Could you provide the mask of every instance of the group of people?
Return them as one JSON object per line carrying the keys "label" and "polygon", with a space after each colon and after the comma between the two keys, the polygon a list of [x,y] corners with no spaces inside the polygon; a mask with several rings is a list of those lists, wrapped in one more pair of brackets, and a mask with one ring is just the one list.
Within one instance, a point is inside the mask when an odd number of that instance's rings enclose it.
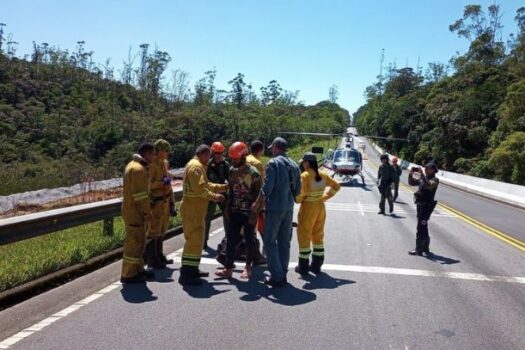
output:
{"label": "group of people", "polygon": [[[340,190],[340,185],[320,169],[315,154],[306,152],[299,166],[286,155],[287,141],[277,136],[269,147],[273,156],[265,167],[261,161],[265,148],[261,141],[253,141],[249,147],[243,142],[232,143],[227,152],[231,165],[223,158],[226,149],[222,143],[214,142],[211,147],[204,144],[196,148],[194,158],[187,163],[184,171],[182,200],[180,210],[185,241],[181,259],[179,283],[183,285],[197,285],[210,274],[199,269],[203,250],[208,248],[210,226],[218,207],[222,211],[223,225],[226,235],[226,246],[223,259],[217,259],[222,265],[214,274],[223,278],[232,278],[237,247],[244,240],[246,262],[240,277],[247,280],[251,277],[254,264],[261,259],[266,261],[270,274],[264,281],[268,286],[279,287],[286,285],[290,254],[294,204],[300,203],[297,227],[299,254],[296,272],[302,275],[312,272],[318,275],[324,262],[324,227],[326,219],[325,202]],[[124,174],[124,189],[122,213],[126,232],[124,243],[121,283],[141,283],[154,277],[154,271],[174,262],[163,254],[163,236],[167,231],[170,216],[177,215],[167,160],[171,147],[167,141],[161,139],[152,144],[143,144],[126,167]],[[424,171],[419,168],[411,168],[408,183],[419,188],[414,195],[417,208],[417,227],[416,248],[408,254],[415,255],[430,254],[427,222],[437,203],[434,198],[439,182],[436,176],[437,166],[430,161]],[[393,202],[397,199],[401,170],[395,157],[391,166],[388,155],[383,155],[378,173],[378,187],[381,194],[380,214],[385,214],[385,200],[388,200],[390,212],[393,213]],[[264,245],[265,259],[261,256],[256,235],[256,227],[261,234]]]}

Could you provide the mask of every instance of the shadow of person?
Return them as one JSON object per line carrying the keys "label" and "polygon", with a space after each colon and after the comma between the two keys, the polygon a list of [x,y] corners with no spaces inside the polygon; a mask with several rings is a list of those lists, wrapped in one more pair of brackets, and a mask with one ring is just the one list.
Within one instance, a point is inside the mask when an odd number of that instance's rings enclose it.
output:
{"label": "shadow of person", "polygon": [[175,271],[177,271],[180,269],[175,269],[166,267],[168,268],[160,269],[155,271],[155,282],[164,283],[169,283],[174,281],[172,277]]}
{"label": "shadow of person", "polygon": [[148,287],[146,283],[136,283],[132,284],[123,284],[120,292],[123,298],[126,302],[135,304],[155,301],[159,298],[153,295],[153,293]]}
{"label": "shadow of person", "polygon": [[208,247],[204,249],[204,252],[206,252],[201,255],[204,257],[210,258],[214,258],[218,255],[218,251],[208,246]]}
{"label": "shadow of person", "polygon": [[397,213],[393,213],[389,215],[391,216],[390,217],[394,218],[395,219],[405,219],[406,217],[395,214]]}
{"label": "shadow of person", "polygon": [[214,296],[224,293],[228,292],[232,289],[220,290],[216,289],[215,286],[220,285],[226,285],[229,283],[211,282],[211,283],[204,279],[201,285],[191,286],[183,286],[183,290],[190,296],[194,298],[201,299],[208,299]]}
{"label": "shadow of person", "polygon": [[425,255],[425,257],[429,260],[445,265],[460,263],[460,260],[458,260],[451,258],[446,257],[434,254],[434,253],[431,252]]}
{"label": "shadow of person", "polygon": [[323,289],[334,289],[344,285],[355,284],[356,282],[352,280],[342,279],[333,277],[322,271],[321,273],[314,276],[310,274],[304,277],[306,283],[302,288],[308,290]]}
{"label": "shadow of person", "polygon": [[263,268],[254,268],[252,271],[252,277],[248,280],[239,280],[235,278],[229,279],[229,282],[237,288],[241,293],[245,293],[240,298],[241,300],[250,302],[257,301],[263,298],[275,303],[287,306],[295,306],[305,304],[313,301],[317,298],[315,294],[295,287],[291,284],[287,284],[286,286],[277,288],[266,286],[262,281],[265,277]]}
{"label": "shadow of person", "polygon": [[394,202],[394,203],[403,205],[407,205],[407,203],[402,201],[397,200],[395,201]]}

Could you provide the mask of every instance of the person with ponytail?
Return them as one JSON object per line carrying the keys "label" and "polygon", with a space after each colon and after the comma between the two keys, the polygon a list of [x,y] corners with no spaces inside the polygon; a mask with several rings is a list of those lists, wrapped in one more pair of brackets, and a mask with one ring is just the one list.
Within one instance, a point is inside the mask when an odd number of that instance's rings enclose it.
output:
{"label": "person with ponytail", "polygon": [[[296,198],[296,202],[301,204],[298,216],[298,223],[297,232],[299,248],[299,262],[296,271],[302,275],[307,275],[309,270],[316,274],[320,273],[322,265],[324,261],[324,227],[326,219],[326,212],[324,202],[334,196],[340,189],[340,185],[327,174],[319,170],[316,155],[310,152],[306,152],[303,157],[302,164],[304,170],[301,175],[301,192]],[[312,261],[310,265],[310,255],[312,255]]]}

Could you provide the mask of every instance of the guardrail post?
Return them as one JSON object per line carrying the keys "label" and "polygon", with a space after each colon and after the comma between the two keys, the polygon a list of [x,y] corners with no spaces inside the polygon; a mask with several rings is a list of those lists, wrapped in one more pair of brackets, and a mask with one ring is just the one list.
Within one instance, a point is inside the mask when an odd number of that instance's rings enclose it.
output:
{"label": "guardrail post", "polygon": [[113,236],[114,234],[114,218],[108,218],[103,220],[103,234],[106,236]]}

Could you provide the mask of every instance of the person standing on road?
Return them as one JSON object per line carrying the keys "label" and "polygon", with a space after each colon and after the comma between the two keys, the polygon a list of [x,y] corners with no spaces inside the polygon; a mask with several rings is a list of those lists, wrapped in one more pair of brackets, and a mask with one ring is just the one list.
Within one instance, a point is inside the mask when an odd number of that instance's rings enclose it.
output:
{"label": "person standing on road", "polygon": [[[296,202],[301,204],[298,216],[298,220],[297,235],[299,247],[299,261],[295,271],[302,275],[307,275],[309,270],[317,274],[321,272],[321,267],[324,261],[324,227],[326,219],[326,212],[324,202],[334,196],[340,189],[340,185],[327,174],[318,170],[318,164],[317,159],[314,153],[308,152],[303,155],[302,165],[305,171],[301,175],[301,192],[296,198]],[[309,267],[310,254],[312,254],[312,262]],[[325,188],[329,188],[328,192]]]}
{"label": "person standing on road", "polygon": [[[262,180],[265,176],[265,168],[264,164],[260,160],[264,153],[264,144],[258,140],[253,140],[250,145],[250,153],[246,159],[247,164],[255,167],[258,171]],[[266,264],[265,254],[260,252],[259,247],[260,245],[256,234],[255,236],[256,246],[257,248],[255,260],[255,265],[261,265]],[[262,208],[258,215],[257,224],[257,230],[262,237],[264,230],[264,208]]]}
{"label": "person standing on road", "polygon": [[294,202],[294,198],[300,194],[301,185],[300,180],[300,170],[296,163],[286,157],[287,141],[281,137],[276,137],[270,147],[273,157],[267,165],[264,183],[257,200],[252,207],[253,213],[258,214],[264,202],[265,210],[265,219],[263,240],[267,256],[267,262],[271,277],[267,277],[264,282],[268,285],[276,287],[283,287],[287,282],[286,277],[288,269],[290,250],[290,243],[292,235],[292,226]]}
{"label": "person standing on road", "polygon": [[247,279],[251,277],[252,267],[255,257],[256,250],[255,239],[255,228],[257,220],[257,214],[251,211],[252,204],[256,201],[262,186],[262,180],[256,168],[246,163],[246,157],[248,154],[248,146],[242,142],[236,142],[230,146],[228,154],[232,162],[228,180],[229,189],[225,209],[225,215],[229,224],[229,229],[226,233],[227,238],[226,243],[226,260],[224,269],[218,269],[215,274],[220,277],[231,278],[233,273],[235,255],[237,246],[242,239],[241,233],[241,229],[243,229],[246,252],[246,259],[245,268],[240,278]]}
{"label": "person standing on road", "polygon": [[148,266],[154,268],[165,268],[167,264],[173,264],[173,259],[167,259],[163,252],[163,236],[166,232],[168,228],[170,215],[175,215],[175,206],[169,171],[169,164],[167,159],[171,148],[170,144],[162,139],[158,139],[155,143],[156,158],[149,167],[150,171],[150,202],[152,215],[152,219],[149,225],[147,236],[148,240],[146,247],[145,259]]}
{"label": "person standing on road", "polygon": [[431,254],[429,249],[430,239],[428,228],[428,221],[437,203],[434,199],[439,183],[439,179],[435,176],[438,170],[437,166],[434,162],[430,162],[425,165],[425,172],[423,173],[420,168],[412,168],[409,173],[408,181],[410,186],[418,186],[418,190],[414,194],[414,200],[416,204],[417,212],[416,249],[408,253],[411,255],[416,255],[420,256],[424,253],[427,254]]}
{"label": "person standing on road", "polygon": [[228,184],[213,184],[209,182],[206,173],[206,165],[210,158],[211,153],[210,148],[206,145],[201,145],[197,147],[194,158],[187,163],[184,174],[183,183],[183,196],[180,208],[184,234],[185,242],[182,254],[182,259],[180,272],[179,283],[183,285],[196,285],[202,283],[201,277],[207,277],[208,273],[199,271],[199,267],[201,258],[205,235],[205,220],[209,202],[210,200],[221,203],[224,202],[224,197],[218,193],[227,191]]}
{"label": "person standing on road", "polygon": [[[225,184],[229,174],[230,165],[224,158],[225,146],[220,142],[214,142],[211,147],[212,156],[207,165],[207,175],[210,183],[219,184]],[[224,216],[224,203],[217,203],[213,201],[210,201],[208,206],[206,218],[206,224],[204,244],[204,249],[208,249],[208,242],[211,223],[214,217],[218,204],[221,211],[223,219],[223,226],[226,232],[227,230],[227,223]]]}
{"label": "person standing on road", "polygon": [[377,182],[381,197],[379,206],[380,210],[378,213],[384,215],[385,213],[385,200],[388,200],[389,208],[389,212],[392,213],[394,209],[393,204],[392,192],[391,190],[392,184],[396,180],[396,176],[395,172],[393,168],[389,162],[389,158],[387,154],[383,154],[380,158],[382,165],[378,168]]}
{"label": "person standing on road", "polygon": [[138,153],[133,155],[133,159],[126,166],[123,178],[123,192],[122,215],[125,226],[126,233],[123,244],[123,259],[121,275],[121,283],[140,283],[145,282],[146,278],[153,278],[152,272],[147,272],[144,268],[144,261],[143,257],[146,240],[146,225],[150,222],[152,217],[149,198],[149,174],[148,165],[154,161],[155,157],[155,149],[153,145],[149,144],[144,144],[139,148]]}
{"label": "person standing on road", "polygon": [[398,159],[397,157],[393,157],[392,162],[392,166],[394,170],[396,175],[396,179],[394,182],[394,192],[393,201],[395,202],[398,197],[398,193],[400,180],[402,174],[402,170],[401,166],[398,165]]}

